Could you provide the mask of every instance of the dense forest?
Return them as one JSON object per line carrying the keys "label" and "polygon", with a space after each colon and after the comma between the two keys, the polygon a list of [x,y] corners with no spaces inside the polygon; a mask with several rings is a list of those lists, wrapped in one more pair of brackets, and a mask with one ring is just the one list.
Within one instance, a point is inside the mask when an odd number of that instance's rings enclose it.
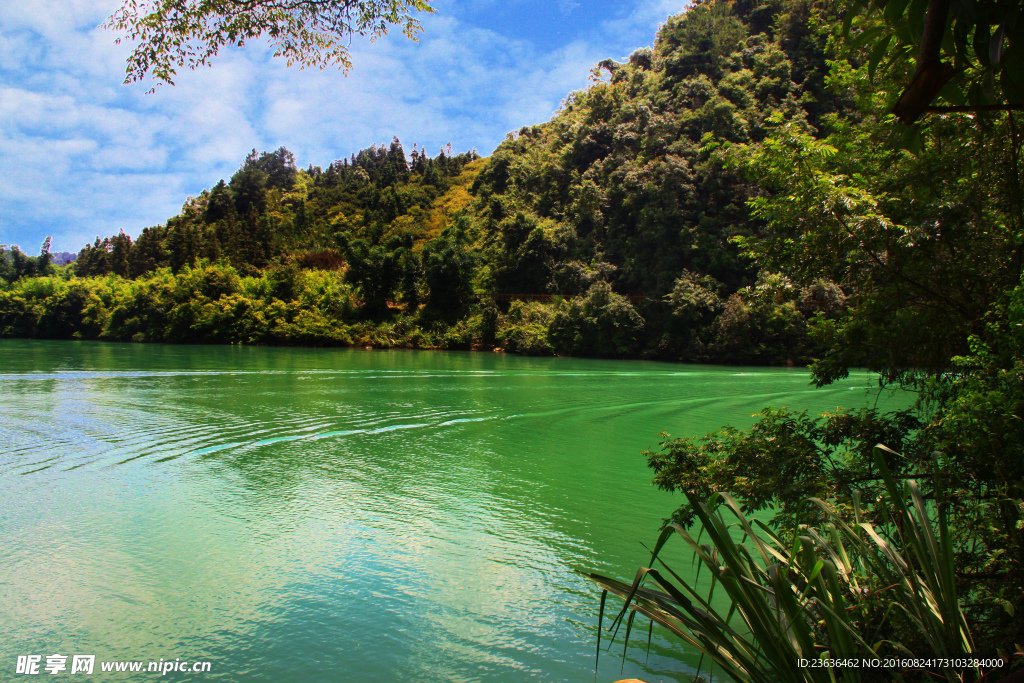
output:
{"label": "dense forest", "polygon": [[[809,522],[805,499],[878,501],[882,487],[870,450],[880,442],[899,452],[886,465],[899,479],[935,472],[924,493],[950,511],[957,584],[980,651],[1009,651],[1024,638],[1024,331],[1024,195],[1019,114],[994,106],[974,111],[951,84],[939,97],[954,106],[907,127],[890,113],[909,75],[905,60],[886,59],[885,44],[843,40],[845,8],[823,0],[707,0],[665,21],[652,47],[594,67],[590,88],[570,94],[552,120],[511,133],[492,155],[407,152],[397,139],[330,165],[300,170],[287,149],[248,155],[234,177],[187,201],[180,214],[134,238],[124,233],[88,244],[69,267],[52,266],[48,242],[37,259],[14,250],[0,260],[0,336],[179,342],[491,348],[534,354],[568,354],[756,364],[811,364],[813,381],[825,385],[862,366],[877,372],[883,385],[914,389],[921,398],[915,409],[886,415],[873,411],[814,416],[767,409],[751,431],[726,430],[701,439],[670,439],[648,456],[661,488],[702,494],[732,490],[750,511],[773,509],[779,529]],[[975,85],[977,97],[1001,103],[1022,72],[1008,69]],[[988,67],[1003,58],[979,27],[963,58]],[[874,614],[893,621],[887,633],[915,648],[922,637],[908,620]],[[993,36],[1020,47],[1024,21],[1007,22]],[[852,32],[879,36],[881,17],[858,16]],[[675,520],[692,524],[694,509],[683,506]]]}
{"label": "dense forest", "polygon": [[322,168],[299,169],[287,149],[248,156],[234,177],[187,201],[180,214],[134,238],[124,233],[95,240],[62,275],[42,280],[20,279],[50,269],[44,257],[38,269],[10,265],[0,306],[0,334],[14,336],[159,341],[427,346],[451,348],[499,347],[523,353],[622,356],[745,363],[804,363],[816,348],[806,333],[809,317],[832,314],[844,301],[842,289],[825,281],[804,286],[762,269],[743,254],[735,238],[758,234],[765,222],[752,215],[746,201],[763,190],[704,149],[706,133],[737,144],[763,141],[775,111],[816,128],[831,110],[852,111],[852,98],[825,92],[827,36],[806,27],[807,8],[783,12],[782,5],[708,5],[700,22],[684,14],[666,22],[653,49],[637,50],[626,63],[604,62],[594,70],[592,87],[570,95],[554,120],[513,132],[488,160],[444,150],[434,158],[415,148],[408,155],[397,139]]}

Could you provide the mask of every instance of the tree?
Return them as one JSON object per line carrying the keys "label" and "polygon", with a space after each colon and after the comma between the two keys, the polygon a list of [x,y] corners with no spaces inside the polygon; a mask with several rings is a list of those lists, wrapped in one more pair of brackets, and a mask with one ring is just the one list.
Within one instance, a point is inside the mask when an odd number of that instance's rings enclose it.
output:
{"label": "tree", "polygon": [[567,352],[578,355],[615,356],[627,355],[636,351],[638,344],[638,337],[644,325],[644,321],[625,297],[612,291],[611,286],[607,282],[597,281],[591,286],[585,295],[574,298],[559,305],[549,326],[548,335],[551,343],[558,352]]}
{"label": "tree", "polygon": [[123,5],[102,26],[122,33],[136,46],[128,59],[125,83],[140,81],[148,75],[163,83],[172,84],[179,67],[194,69],[208,64],[221,48],[244,43],[267,36],[276,57],[284,57],[289,65],[312,66],[321,69],[337,64],[345,73],[351,68],[347,42],[353,35],[368,36],[372,41],[385,35],[390,26],[399,26],[405,36],[415,40],[421,29],[416,13],[434,11],[427,0],[126,0]]}
{"label": "tree", "polygon": [[237,213],[230,193],[224,180],[220,180],[210,193],[206,206],[203,219],[206,223],[212,224],[230,217],[237,219]]}
{"label": "tree", "polygon": [[388,311],[388,304],[402,280],[405,250],[400,237],[393,237],[384,244],[374,244],[362,239],[348,241],[342,235],[339,244],[348,264],[344,279],[357,287],[363,300],[363,309],[368,316],[380,315]]}
{"label": "tree", "polygon": [[275,188],[287,192],[293,189],[297,175],[294,155],[283,146],[273,152],[263,152],[254,164],[265,174],[267,188]]}
{"label": "tree", "polygon": [[428,288],[427,309],[441,319],[454,320],[465,308],[473,296],[472,280],[475,270],[475,259],[468,249],[470,245],[470,239],[466,232],[469,228],[469,220],[464,217],[458,220],[456,224],[443,230],[440,236],[431,241],[424,247],[422,258],[424,279]]}
{"label": "tree", "polygon": [[128,277],[136,278],[167,264],[167,253],[163,242],[167,232],[164,226],[144,228],[127,255]]}
{"label": "tree", "polygon": [[110,272],[110,238],[101,239],[98,235],[93,245],[86,244],[79,253],[74,265],[74,272],[79,277],[87,277],[104,276]]}
{"label": "tree", "polygon": [[8,245],[4,244],[0,244],[0,281],[11,282],[15,280],[15,273],[12,262],[7,255],[6,249]]}
{"label": "tree", "polygon": [[496,291],[508,293],[546,293],[550,288],[554,269],[553,245],[536,219],[520,211],[512,218],[507,219],[498,226],[500,234],[492,254],[494,265],[494,282]]}
{"label": "tree", "polygon": [[254,148],[246,158],[241,167],[231,178],[229,186],[233,196],[237,213],[241,216],[247,216],[251,208],[255,207],[256,213],[261,214],[265,211],[268,174],[262,162],[267,154],[260,156]]}
{"label": "tree", "polygon": [[407,313],[414,313],[418,310],[421,300],[419,285],[423,271],[421,259],[408,246],[404,251],[401,261],[402,280],[400,286],[401,299]]}
{"label": "tree", "polygon": [[37,273],[42,276],[51,275],[53,258],[50,251],[52,238],[47,236],[41,246],[40,254],[37,260]]}
{"label": "tree", "polygon": [[394,185],[400,182],[407,182],[409,174],[409,168],[403,148],[397,136],[395,136],[392,141],[384,159],[384,164],[382,184],[387,185]]}
{"label": "tree", "polygon": [[19,279],[23,277],[33,277],[35,274],[35,261],[22,252],[17,245],[12,245],[12,255],[15,273],[15,279]]}
{"label": "tree", "polygon": [[[825,353],[812,366],[813,379],[821,386],[846,376],[851,368],[864,367],[879,372],[881,385],[916,390],[920,398],[912,411],[882,414],[876,408],[817,417],[766,408],[750,430],[724,429],[700,439],[666,439],[659,452],[647,453],[659,487],[692,493],[733,492],[750,511],[773,507],[778,527],[813,522],[801,500],[808,495],[849,505],[878,499],[881,484],[869,453],[877,442],[898,446],[902,454],[886,465],[900,478],[930,479],[926,496],[937,497],[940,484],[950,486],[942,505],[950,513],[949,534],[953,540],[955,577],[982,651],[1010,646],[1024,635],[1020,586],[1024,580],[1024,429],[1020,420],[1024,403],[1024,290],[1020,286],[1024,263],[1024,185],[1018,164],[1024,147],[1014,111],[983,116],[945,115],[929,120],[931,137],[913,153],[884,144],[890,130],[886,92],[899,93],[910,70],[870,78],[877,64],[836,60],[829,75],[834,85],[860,94],[864,109],[859,116],[823,116],[824,127],[814,131],[805,120],[774,115],[766,121],[767,137],[758,145],[722,147],[764,190],[747,203],[764,227],[735,240],[758,265],[816,293],[809,302],[819,313],[810,320],[811,337]],[[687,523],[693,511],[683,507],[675,517]]]}
{"label": "tree", "polygon": [[850,292],[846,308],[835,320],[815,319],[812,334],[829,353],[814,364],[813,372],[819,385],[846,376],[851,367],[868,367],[892,381],[909,380],[947,371],[952,357],[969,353],[969,336],[980,333],[991,307],[1019,282],[1024,251],[1020,202],[1024,187],[1014,161],[1020,154],[1021,140],[1013,131],[1011,114],[983,128],[956,121],[936,121],[933,127],[944,143],[927,145],[916,157],[880,144],[884,129],[866,120],[857,125],[835,121],[832,135],[817,141],[798,124],[775,118],[776,128],[759,148],[744,151],[742,164],[772,192],[749,202],[754,213],[768,224],[758,235],[736,239],[766,270],[783,272],[805,287],[819,280],[834,281]]}
{"label": "tree", "polygon": [[[847,17],[844,28],[851,43],[856,46],[869,46],[872,69],[884,59],[897,71],[909,72],[913,62],[913,73],[892,110],[904,124],[913,124],[925,111],[944,111],[1024,109],[1024,3],[1020,0],[987,3],[971,0],[857,0]],[[852,29],[855,16],[861,12],[880,16],[882,23],[864,27],[853,35]],[[941,96],[950,106],[932,106],[933,101]]]}
{"label": "tree", "polygon": [[132,247],[132,242],[131,237],[121,230],[119,234],[111,238],[110,265],[112,272],[122,277],[127,277],[129,272],[128,257]]}

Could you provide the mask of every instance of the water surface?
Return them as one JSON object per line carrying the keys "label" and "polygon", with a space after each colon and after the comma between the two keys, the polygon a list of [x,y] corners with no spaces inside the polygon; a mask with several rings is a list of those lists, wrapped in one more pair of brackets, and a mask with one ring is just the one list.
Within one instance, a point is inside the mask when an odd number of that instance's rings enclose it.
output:
{"label": "water surface", "polygon": [[[750,414],[769,404],[819,412],[877,401],[866,374],[822,390],[811,389],[806,371],[571,359],[537,359],[482,353],[199,347],[2,340],[0,344],[0,588],[0,672],[13,674],[17,654],[88,653],[100,660],[210,660],[208,675],[169,674],[164,678],[239,681],[593,681],[598,592],[574,568],[630,577],[679,498],[654,490],[640,450],[658,445],[658,433],[701,434],[726,424],[749,425]],[[619,646],[602,658],[596,679],[674,680],[698,658],[673,656],[679,647],[658,634],[648,658],[643,636],[622,663]]]}

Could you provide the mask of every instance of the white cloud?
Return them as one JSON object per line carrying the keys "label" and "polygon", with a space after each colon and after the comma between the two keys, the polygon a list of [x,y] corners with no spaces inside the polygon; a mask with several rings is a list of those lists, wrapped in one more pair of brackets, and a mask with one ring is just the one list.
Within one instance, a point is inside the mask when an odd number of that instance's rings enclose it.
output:
{"label": "white cloud", "polygon": [[[374,143],[386,143],[397,133],[408,148],[415,141],[432,153],[449,141],[458,152],[474,147],[488,154],[510,130],[547,120],[568,92],[584,87],[591,64],[611,54],[621,59],[636,46],[651,43],[655,26],[680,7],[680,2],[636,3],[631,13],[609,20],[557,49],[545,51],[524,38],[510,38],[460,20],[460,2],[445,0],[436,15],[426,17],[419,44],[394,34],[373,44],[352,41],[353,70],[347,78],[335,70],[300,70],[271,59],[263,45],[222,51],[210,69],[180,73],[176,87],[158,87],[154,95],[144,95],[150,85],[121,86],[128,47],[113,45],[113,35],[97,27],[118,5],[118,0],[38,0],[0,6],[0,54],[4,87],[0,87],[0,191],[0,242],[17,242],[32,251],[47,233],[55,236],[54,250],[75,250],[98,234],[113,234],[123,228],[132,235],[175,214],[186,197],[232,174],[249,150],[288,146],[303,164],[324,165]],[[572,0],[560,0],[563,12],[576,12]]]}

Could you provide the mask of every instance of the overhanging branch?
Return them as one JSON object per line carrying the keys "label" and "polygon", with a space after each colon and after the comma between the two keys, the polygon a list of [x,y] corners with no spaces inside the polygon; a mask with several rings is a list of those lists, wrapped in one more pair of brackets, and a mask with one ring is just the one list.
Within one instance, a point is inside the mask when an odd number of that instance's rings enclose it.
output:
{"label": "overhanging branch", "polygon": [[941,48],[949,11],[949,0],[929,0],[921,42],[917,57],[915,70],[911,80],[901,95],[893,110],[902,123],[909,125],[918,119],[926,110],[942,88],[954,76],[955,70],[950,64],[941,62]]}
{"label": "overhanging branch", "polygon": [[924,110],[931,113],[977,112],[1000,111],[1024,111],[1024,104],[993,104],[991,105],[961,105],[939,106],[929,106]]}

